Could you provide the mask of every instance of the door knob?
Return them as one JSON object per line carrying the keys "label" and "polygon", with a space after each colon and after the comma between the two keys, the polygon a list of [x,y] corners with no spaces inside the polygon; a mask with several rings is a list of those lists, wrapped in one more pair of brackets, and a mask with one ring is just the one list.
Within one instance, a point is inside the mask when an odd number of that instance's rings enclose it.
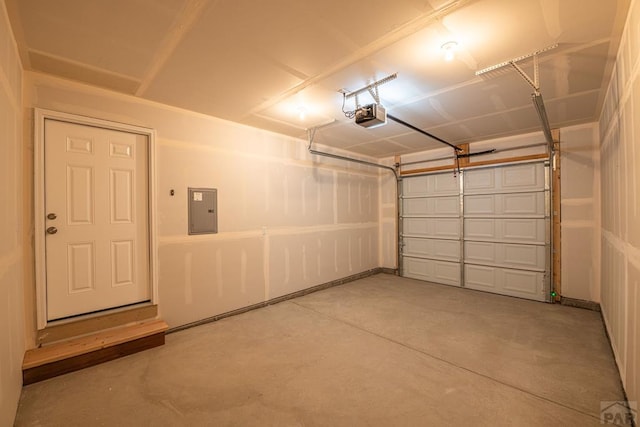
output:
{"label": "door knob", "polygon": [[54,213],[49,213],[47,216],[48,219],[51,220],[55,220],[57,217],[58,216]]}
{"label": "door knob", "polygon": [[47,233],[50,234],[56,234],[58,230],[57,229],[56,227],[48,227],[46,230]]}

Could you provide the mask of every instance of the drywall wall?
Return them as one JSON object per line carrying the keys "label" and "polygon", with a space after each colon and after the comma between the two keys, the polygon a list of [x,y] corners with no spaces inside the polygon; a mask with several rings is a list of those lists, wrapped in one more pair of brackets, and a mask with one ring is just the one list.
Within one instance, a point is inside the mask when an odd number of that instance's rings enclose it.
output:
{"label": "drywall wall", "polygon": [[560,129],[561,161],[561,293],[563,297],[598,302],[600,301],[600,223],[599,200],[600,192],[598,127],[597,122]]}
{"label": "drywall wall", "polygon": [[22,112],[21,100],[22,70],[7,16],[4,1],[0,1],[0,426],[11,426],[13,422],[22,385],[22,362],[25,338],[24,329],[23,276],[24,272],[23,241],[23,199],[25,195],[23,191]]}
{"label": "drywall wall", "polygon": [[[25,73],[25,106],[43,108],[154,128],[157,132],[157,182],[159,261],[159,311],[170,327],[175,327],[379,267],[379,169],[310,155],[305,141],[284,136],[36,73]],[[219,234],[187,236],[187,187],[212,187],[217,189]],[[25,143],[33,145],[31,136],[25,136]]]}
{"label": "drywall wall", "polygon": [[600,120],[601,204],[601,224],[602,277],[601,306],[616,359],[629,400],[640,401],[640,160],[640,118],[640,66],[639,62],[640,44],[640,1],[634,0],[631,6],[617,57],[615,69],[604,104]]}

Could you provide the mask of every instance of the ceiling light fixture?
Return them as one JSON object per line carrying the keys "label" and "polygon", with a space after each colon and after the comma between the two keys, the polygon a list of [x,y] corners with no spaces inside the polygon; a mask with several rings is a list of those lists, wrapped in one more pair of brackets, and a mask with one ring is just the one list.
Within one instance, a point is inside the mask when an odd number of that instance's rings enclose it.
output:
{"label": "ceiling light fixture", "polygon": [[455,57],[455,52],[457,49],[458,43],[455,41],[449,41],[443,44],[442,44],[441,48],[444,53],[444,59],[449,62],[453,60]]}
{"label": "ceiling light fixture", "polygon": [[305,120],[307,111],[305,107],[301,106],[297,108],[299,120],[303,121]]}

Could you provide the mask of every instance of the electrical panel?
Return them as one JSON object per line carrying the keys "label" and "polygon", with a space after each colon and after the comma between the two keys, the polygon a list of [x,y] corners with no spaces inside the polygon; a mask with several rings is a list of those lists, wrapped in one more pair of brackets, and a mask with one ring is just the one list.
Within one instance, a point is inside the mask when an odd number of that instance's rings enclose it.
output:
{"label": "electrical panel", "polygon": [[217,225],[217,190],[212,188],[188,188],[188,235],[203,234],[214,234],[218,232]]}

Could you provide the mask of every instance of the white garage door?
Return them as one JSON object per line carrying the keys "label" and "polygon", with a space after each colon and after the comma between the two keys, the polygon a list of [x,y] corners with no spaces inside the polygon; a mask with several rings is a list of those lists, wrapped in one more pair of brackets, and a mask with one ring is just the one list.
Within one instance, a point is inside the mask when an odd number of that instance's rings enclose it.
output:
{"label": "white garage door", "polygon": [[407,178],[403,180],[402,195],[402,246],[403,276],[439,283],[461,286],[461,204],[459,180],[450,173]]}
{"label": "white garage door", "polygon": [[549,288],[549,248],[550,238],[548,172],[543,163],[522,164],[466,170],[457,179],[450,173],[404,178],[402,188],[401,270],[403,276],[444,284],[468,287],[474,289],[543,301],[548,300]]}

